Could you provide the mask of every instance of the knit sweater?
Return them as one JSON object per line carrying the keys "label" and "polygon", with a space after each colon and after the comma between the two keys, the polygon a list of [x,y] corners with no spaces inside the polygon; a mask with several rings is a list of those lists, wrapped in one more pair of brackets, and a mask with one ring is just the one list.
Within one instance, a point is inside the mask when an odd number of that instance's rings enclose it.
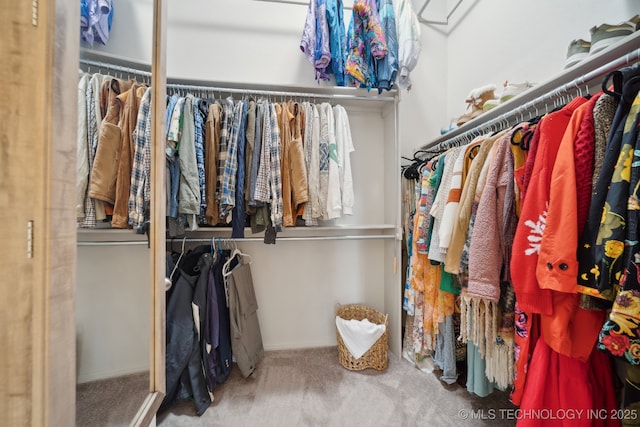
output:
{"label": "knit sweater", "polygon": [[476,187],[481,170],[494,143],[501,134],[484,139],[472,163],[463,185],[450,242],[445,261],[445,271],[454,274],[459,274],[462,251],[466,240]]}
{"label": "knit sweater", "polygon": [[503,262],[509,262],[505,257],[505,238],[504,234],[505,224],[513,218],[515,197],[513,177],[513,157],[510,146],[511,132],[505,134],[496,142],[495,153],[488,171],[487,178],[478,207],[471,241],[469,257],[469,278],[467,296],[483,298],[496,302],[500,299],[501,274]]}
{"label": "knit sweater", "polygon": [[574,151],[576,183],[577,209],[578,233],[581,233],[586,222],[591,198],[595,143],[595,132],[593,111],[597,100],[601,97],[602,93],[598,93],[591,98],[587,104],[585,114],[580,126],[574,142]]}
{"label": "knit sweater", "polygon": [[557,152],[565,130],[574,110],[588,100],[582,97],[577,97],[559,111],[550,114],[541,120],[538,126],[540,136],[530,181],[523,203],[522,210],[515,236],[511,261],[511,271],[519,273],[511,275],[518,302],[522,311],[548,314],[552,314],[552,303],[550,290],[541,290],[535,274],[538,262],[538,255],[540,251],[540,244],[545,228],[551,181],[551,175]]}

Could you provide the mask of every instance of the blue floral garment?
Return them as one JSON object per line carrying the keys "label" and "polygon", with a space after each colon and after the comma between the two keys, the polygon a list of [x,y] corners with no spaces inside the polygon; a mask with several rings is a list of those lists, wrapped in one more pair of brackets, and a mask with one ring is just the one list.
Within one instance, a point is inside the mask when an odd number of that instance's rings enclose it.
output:
{"label": "blue floral garment", "polygon": [[348,49],[346,67],[346,74],[355,80],[355,85],[370,88],[376,85],[374,69],[370,64],[373,59],[379,60],[385,57],[388,53],[388,49],[384,32],[381,26],[378,12],[376,6],[375,0],[356,0],[353,7],[353,11],[349,30]]}

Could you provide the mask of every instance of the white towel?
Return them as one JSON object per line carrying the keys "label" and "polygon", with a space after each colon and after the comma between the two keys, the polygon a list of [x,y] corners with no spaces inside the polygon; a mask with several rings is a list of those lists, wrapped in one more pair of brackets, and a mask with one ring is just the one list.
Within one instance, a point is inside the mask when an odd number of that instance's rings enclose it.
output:
{"label": "white towel", "polygon": [[385,333],[385,324],[375,324],[366,319],[360,321],[354,319],[346,320],[336,315],[336,326],[345,345],[354,358],[358,359],[369,350],[369,348]]}

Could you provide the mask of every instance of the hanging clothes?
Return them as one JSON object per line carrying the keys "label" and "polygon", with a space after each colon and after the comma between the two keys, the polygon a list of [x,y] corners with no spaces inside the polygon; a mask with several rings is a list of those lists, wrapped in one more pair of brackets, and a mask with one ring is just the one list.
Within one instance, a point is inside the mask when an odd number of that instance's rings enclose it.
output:
{"label": "hanging clothes", "polygon": [[[196,304],[193,297],[203,291],[195,286],[205,286],[207,282],[198,280],[200,274],[207,274],[211,264],[211,254],[203,254],[202,250],[197,250],[184,256],[178,267],[177,274],[167,301],[166,322],[166,394],[159,410],[164,410],[176,401],[193,397],[197,415],[202,415],[211,404],[211,399],[204,374],[202,356],[198,328],[194,322],[193,309],[205,314],[205,307]],[[171,277],[171,272],[167,271],[167,277]]]}
{"label": "hanging clothes", "polygon": [[378,10],[388,49],[387,55],[375,62],[376,85],[379,94],[384,90],[391,90],[397,78],[398,66],[398,42],[394,7],[392,0],[376,0],[376,5]]}
{"label": "hanging clothes", "polygon": [[397,81],[399,89],[405,89],[410,90],[412,86],[410,73],[417,65],[421,49],[421,31],[420,24],[414,11],[410,0],[394,0],[396,27],[398,50],[398,68]]}
{"label": "hanging clothes", "polygon": [[385,35],[380,23],[380,19],[375,0],[355,0],[353,7],[353,11],[350,24],[347,49],[346,74],[350,76],[358,87],[372,88],[376,85],[375,74],[372,64],[372,60],[380,60],[388,54],[388,49]]}

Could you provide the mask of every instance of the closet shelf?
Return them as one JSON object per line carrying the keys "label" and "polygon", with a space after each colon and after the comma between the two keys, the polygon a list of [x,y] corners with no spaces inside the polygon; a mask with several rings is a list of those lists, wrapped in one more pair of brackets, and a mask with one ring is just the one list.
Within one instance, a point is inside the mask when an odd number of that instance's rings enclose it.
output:
{"label": "closet shelf", "polygon": [[456,129],[423,145],[418,149],[426,149],[439,146],[445,149],[454,146],[481,134],[498,130],[511,126],[524,119],[525,114],[531,118],[553,108],[555,103],[564,98],[582,94],[582,91],[598,90],[602,82],[602,78],[612,71],[634,63],[640,61],[640,30],[633,34],[570,68],[558,75],[524,92],[504,103],[486,112]]}
{"label": "closet shelf", "polygon": [[[375,225],[333,226],[319,227],[288,227],[278,233],[277,241],[284,239],[290,241],[325,240],[354,240],[377,239],[394,239],[399,237],[395,226],[391,224],[377,224]],[[77,246],[139,245],[148,244],[146,235],[139,235],[128,229],[86,229],[78,230]],[[205,242],[215,238],[240,242],[262,242],[264,238],[264,232],[252,234],[250,228],[245,228],[245,238],[231,239],[231,227],[203,227],[193,231],[188,231],[185,236],[180,236],[173,238],[167,238],[167,243],[178,241],[186,237],[187,241],[198,241]]]}

